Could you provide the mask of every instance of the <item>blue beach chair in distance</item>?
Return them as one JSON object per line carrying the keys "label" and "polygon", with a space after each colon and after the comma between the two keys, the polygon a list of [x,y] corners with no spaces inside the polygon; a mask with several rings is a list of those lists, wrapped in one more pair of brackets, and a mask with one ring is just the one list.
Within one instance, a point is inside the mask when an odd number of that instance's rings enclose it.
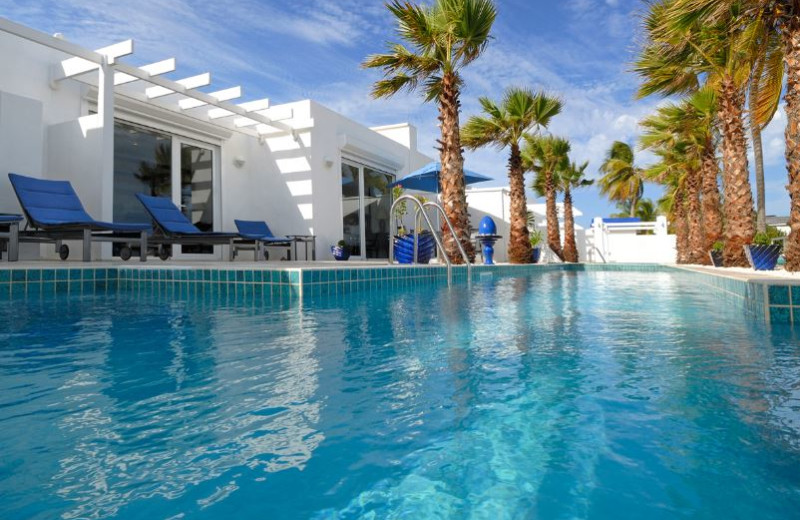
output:
{"label": "blue beach chair in distance", "polygon": [[8,261],[13,262],[18,260],[19,224],[22,220],[22,216],[14,214],[0,214],[0,243],[0,260],[4,249],[7,245],[8,253]]}
{"label": "blue beach chair in distance", "polygon": [[264,259],[268,261],[269,255],[265,248],[267,246],[278,246],[287,248],[287,259],[291,259],[291,247],[296,241],[296,237],[282,236],[275,236],[265,221],[234,220],[240,238],[234,241],[234,246],[232,249],[232,259],[238,254],[238,250],[250,249],[254,250],[256,260]]}
{"label": "blue beach chair in distance", "polygon": [[95,220],[86,212],[77,194],[69,181],[42,179],[29,177],[9,172],[9,178],[18,199],[27,222],[25,228],[19,234],[19,242],[48,243],[53,242],[61,259],[66,260],[69,255],[69,248],[63,240],[82,240],[83,248],[83,260],[87,262],[91,261],[91,242],[114,242],[125,244],[120,251],[120,257],[126,261],[132,256],[132,247],[139,246],[141,262],[146,260],[147,240],[151,227],[145,223],[109,223]]}
{"label": "blue beach chair in distance", "polygon": [[149,196],[138,192],[136,196],[153,220],[155,230],[150,239],[151,245],[158,245],[157,255],[165,262],[171,255],[171,245],[228,245],[233,247],[232,241],[239,236],[234,233],[212,232],[204,232],[198,229],[170,199],[165,197]]}

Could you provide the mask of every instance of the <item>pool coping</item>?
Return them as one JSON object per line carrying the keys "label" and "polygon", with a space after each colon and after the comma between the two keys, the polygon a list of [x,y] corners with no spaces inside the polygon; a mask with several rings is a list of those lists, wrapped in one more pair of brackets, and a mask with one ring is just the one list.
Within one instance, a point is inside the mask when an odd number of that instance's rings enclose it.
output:
{"label": "pool coping", "polygon": [[[445,265],[392,265],[377,262],[259,263],[236,262],[230,263],[146,264],[113,262],[83,263],[29,262],[14,264],[3,262],[0,266],[0,301],[25,297],[36,297],[62,293],[87,295],[95,293],[156,291],[177,297],[220,296],[292,299],[344,294],[374,290],[396,290],[422,285],[447,284],[447,270]],[[769,323],[795,323],[795,315],[800,322],[800,280],[701,266],[682,266],[667,264],[551,264],[506,265],[472,265],[472,281],[498,276],[516,276],[548,271],[583,271],[680,272],[691,273],[701,283],[742,304],[747,312]],[[455,285],[468,282],[466,266],[452,266],[452,280]]]}

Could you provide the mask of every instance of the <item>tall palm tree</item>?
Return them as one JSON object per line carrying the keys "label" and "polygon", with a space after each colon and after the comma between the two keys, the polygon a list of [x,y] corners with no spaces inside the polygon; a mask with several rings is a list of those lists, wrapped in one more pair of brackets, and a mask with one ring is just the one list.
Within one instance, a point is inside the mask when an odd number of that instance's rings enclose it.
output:
{"label": "tall palm tree", "polygon": [[658,157],[659,161],[645,169],[643,173],[647,178],[659,183],[665,187],[664,193],[658,204],[660,211],[666,214],[672,225],[676,238],[677,260],[679,264],[693,263],[693,259],[690,254],[690,219],[687,209],[687,169],[685,151],[685,144],[675,147],[665,145],[653,149],[653,153]]}
{"label": "tall palm tree", "polygon": [[[701,11],[707,11],[710,5],[722,0],[709,0],[704,7],[698,7],[697,0],[662,0],[652,9],[645,23],[648,40],[647,46],[636,64],[635,69],[644,79],[639,91],[639,95],[687,93],[687,83],[676,84],[674,77],[703,76],[706,84],[716,91],[718,104],[718,123],[722,135],[724,204],[724,238],[723,261],[726,266],[748,266],[743,247],[751,242],[755,233],[753,200],[747,163],[747,145],[743,116],[745,96],[753,62],[751,49],[755,48],[758,34],[741,28],[732,29],[730,21],[736,18],[738,6],[734,6],[716,19],[701,16]],[[697,5],[693,11],[688,4],[693,2]]]}
{"label": "tall palm tree", "polygon": [[572,190],[591,185],[593,181],[585,178],[585,173],[589,162],[585,162],[580,165],[572,162],[559,173],[560,187],[564,194],[564,227],[565,233],[563,253],[565,262],[578,262],[579,258],[576,244],[572,197]]}
{"label": "tall palm tree", "polygon": [[643,196],[644,183],[641,169],[634,164],[634,153],[631,147],[627,144],[616,140],[612,145],[605,160],[600,168],[600,172],[604,174],[598,181],[601,193],[608,196],[611,201],[626,202],[630,204],[631,212],[630,216],[633,217],[637,201]]}
{"label": "tall palm tree", "polygon": [[672,224],[673,230],[676,237],[677,261],[680,264],[684,264],[689,263],[688,255],[689,245],[689,240],[688,221],[686,212],[685,195],[685,190],[683,184],[683,180],[674,170],[663,177],[662,183],[665,187],[665,191],[662,197],[658,202],[659,210],[667,215],[669,220]]}
{"label": "tall palm tree", "polygon": [[524,170],[535,172],[536,176],[531,187],[538,196],[545,196],[546,202],[547,238],[548,246],[563,262],[564,256],[560,238],[559,222],[556,202],[557,188],[559,184],[556,175],[568,165],[569,160],[568,155],[571,148],[569,141],[563,138],[552,136],[534,136],[526,135],[524,147],[522,151]]}
{"label": "tall palm tree", "polygon": [[[689,243],[688,260],[692,263],[708,264],[709,260],[707,253],[711,246],[707,242],[708,234],[705,230],[705,222],[701,196],[705,174],[703,167],[711,168],[705,161],[711,141],[711,127],[713,107],[713,93],[706,89],[702,89],[680,103],[671,103],[661,106],[655,114],[643,120],[640,124],[645,130],[641,138],[642,147],[646,149],[663,149],[674,152],[669,155],[675,160],[679,157],[685,170],[685,180]],[[719,205],[719,194],[713,192],[708,195]],[[716,170],[713,174],[714,189],[716,189]],[[717,222],[712,220],[711,225],[718,226]]]}
{"label": "tall palm tree", "polygon": [[528,232],[526,214],[527,210],[523,169],[520,143],[526,133],[547,126],[552,118],[562,110],[561,100],[541,92],[535,93],[529,89],[512,87],[507,89],[499,105],[486,97],[479,98],[485,116],[471,116],[464,126],[462,132],[462,142],[469,148],[473,150],[486,145],[491,145],[499,149],[510,148],[509,163],[510,214],[511,224],[508,254],[510,263],[530,263],[532,258]]}
{"label": "tall palm tree", "polygon": [[[741,31],[753,34],[756,45],[747,50],[756,49],[755,55],[751,55],[755,64],[752,76],[758,83],[754,113],[750,115],[757,126],[763,127],[775,112],[784,82],[784,70],[786,87],[784,97],[787,120],[785,132],[785,154],[789,180],[788,189],[790,197],[790,232],[784,243],[787,270],[800,271],[800,2],[796,0],[680,0],[679,5],[685,12],[684,17],[688,19],[695,17],[703,23],[727,23],[730,32]],[[763,75],[756,74],[763,63]]]}
{"label": "tall palm tree", "polygon": [[[413,91],[421,88],[426,102],[434,101],[438,104],[441,135],[439,147],[441,165],[440,186],[444,210],[454,227],[459,240],[472,260],[475,253],[470,239],[459,125],[460,95],[463,81],[461,71],[480,56],[487,45],[496,15],[494,3],[490,0],[435,0],[432,6],[422,6],[398,0],[394,0],[386,6],[398,22],[397,35],[410,46],[399,43],[390,43],[388,53],[368,56],[362,66],[383,69],[384,77],[373,85],[372,96],[378,98],[389,97],[403,90]],[[449,256],[456,262],[461,261],[455,244],[450,235],[445,234],[445,245]]]}

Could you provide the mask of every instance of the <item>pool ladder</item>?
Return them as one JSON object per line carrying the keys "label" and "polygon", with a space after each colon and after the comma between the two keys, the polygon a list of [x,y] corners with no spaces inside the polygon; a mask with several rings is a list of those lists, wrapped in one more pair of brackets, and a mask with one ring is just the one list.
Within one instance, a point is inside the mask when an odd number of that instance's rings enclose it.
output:
{"label": "pool ladder", "polygon": [[[427,213],[424,208],[434,208],[446,224],[447,228],[455,243],[467,268],[467,281],[471,284],[471,264],[462,244],[458,239],[451,222],[441,206],[431,201],[422,203],[416,197],[409,195],[402,195],[393,202],[390,212],[390,229],[396,229],[395,208],[401,201],[411,201],[416,207],[414,220],[416,224],[413,252],[413,261],[415,265],[418,260],[418,246],[420,229],[422,223],[419,217],[423,217],[434,238],[440,257],[444,259],[447,267],[447,275],[448,287],[452,285],[452,263],[444,247],[439,233],[433,225]],[[394,249],[394,240],[390,233],[389,242],[389,263],[393,265]]]}

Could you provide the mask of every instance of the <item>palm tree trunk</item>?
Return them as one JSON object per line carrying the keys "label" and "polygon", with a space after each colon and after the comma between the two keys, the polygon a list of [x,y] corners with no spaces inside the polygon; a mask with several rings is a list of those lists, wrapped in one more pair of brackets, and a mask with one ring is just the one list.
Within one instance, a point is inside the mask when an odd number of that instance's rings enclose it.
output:
{"label": "palm tree trunk", "polygon": [[560,237],[559,221],[557,211],[555,184],[552,171],[545,171],[545,178],[546,213],[547,225],[547,239],[549,248],[563,261],[564,259]]}
{"label": "palm tree trunk", "polygon": [[707,252],[711,250],[715,242],[719,241],[722,236],[722,220],[720,194],[718,182],[719,174],[719,167],[716,156],[716,150],[713,142],[713,138],[708,136],[701,163],[702,173],[702,205],[703,223],[705,234],[704,250]]}
{"label": "palm tree trunk", "polygon": [[579,259],[576,244],[574,223],[574,219],[571,193],[568,185],[564,187],[564,217],[565,227],[564,246],[563,251],[564,261],[576,263]]}
{"label": "palm tree trunk", "polygon": [[784,252],[786,260],[785,268],[789,271],[800,271],[800,21],[795,17],[786,23],[784,34],[784,59],[786,64],[787,80],[786,92],[784,97],[787,122],[785,133],[786,149],[785,154],[789,180],[788,189],[790,197],[790,217],[789,222],[790,232],[785,242]]}
{"label": "palm tree trunk", "polygon": [[638,199],[637,193],[634,193],[631,198],[630,215],[631,218],[636,217],[636,214]]}
{"label": "palm tree trunk", "polygon": [[710,262],[704,242],[705,238],[703,228],[700,194],[701,180],[701,172],[698,170],[687,171],[686,185],[687,197],[687,213],[689,250],[688,257],[689,262],[695,264],[709,264]]}
{"label": "palm tree trunk", "polygon": [[679,186],[676,190],[674,197],[673,217],[675,222],[677,261],[678,264],[686,264],[690,262],[689,257],[689,227],[687,219],[686,202],[686,195],[684,186]]}
{"label": "palm tree trunk", "polygon": [[[470,260],[474,261],[475,251],[470,239],[469,218],[466,198],[463,168],[463,157],[460,139],[459,118],[460,103],[457,78],[453,73],[446,73],[442,80],[442,90],[439,96],[439,120],[441,124],[440,155],[441,168],[440,179],[443,208]],[[452,263],[462,263],[463,261],[453,238],[448,231],[443,233],[445,249]]]}
{"label": "palm tree trunk", "polygon": [[735,86],[731,77],[725,77],[722,82],[719,103],[719,116],[723,145],[724,230],[723,262],[726,267],[749,267],[743,246],[751,243],[755,233],[752,192],[749,181],[749,172],[747,162],[747,148],[742,113],[744,99],[743,92]]}
{"label": "palm tree trunk", "polygon": [[510,233],[508,249],[509,261],[514,264],[524,264],[532,262],[532,251],[527,226],[527,209],[524,178],[520,149],[518,143],[512,143],[509,161],[510,216]]}
{"label": "palm tree trunk", "polygon": [[[766,232],[765,195],[765,181],[764,172],[763,151],[761,135],[761,129],[753,119],[754,107],[756,97],[757,83],[752,81],[749,101],[750,115],[749,119],[754,156],[755,168],[756,192],[756,230],[759,232]],[[759,60],[759,65],[753,76],[760,77],[763,69],[763,61]]]}

